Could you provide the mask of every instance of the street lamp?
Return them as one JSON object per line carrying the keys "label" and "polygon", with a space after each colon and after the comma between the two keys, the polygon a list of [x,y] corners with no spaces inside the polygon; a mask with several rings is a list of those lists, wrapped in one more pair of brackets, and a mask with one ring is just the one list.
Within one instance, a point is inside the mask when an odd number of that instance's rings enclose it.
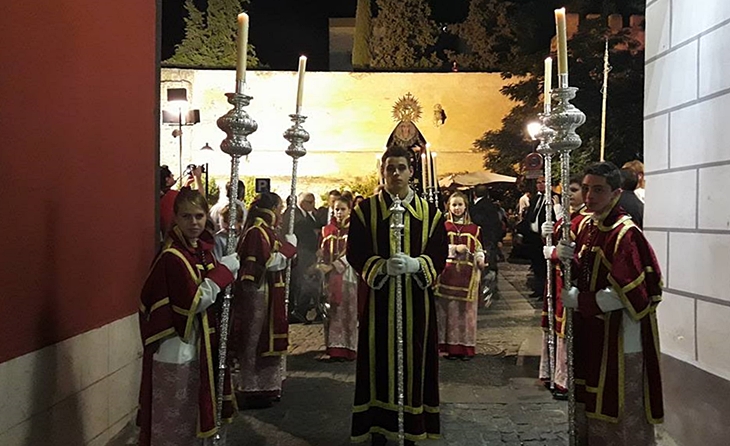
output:
{"label": "street lamp", "polygon": [[174,137],[179,138],[179,178],[181,181],[183,174],[182,160],[183,142],[182,137],[183,133],[182,128],[183,125],[193,125],[200,122],[200,113],[198,109],[192,110],[188,110],[187,89],[183,88],[169,88],[167,91],[167,101],[169,105],[173,107],[173,110],[163,110],[163,123],[168,124],[177,124],[177,129],[173,130],[172,135]]}
{"label": "street lamp", "polygon": [[205,167],[205,196],[207,201],[209,194],[209,157],[213,154],[214,150],[206,141],[205,147],[204,145],[200,150],[202,154]]}
{"label": "street lamp", "polygon": [[533,141],[538,139],[537,138],[541,131],[542,125],[541,123],[533,121],[527,124],[527,131],[530,137]]}

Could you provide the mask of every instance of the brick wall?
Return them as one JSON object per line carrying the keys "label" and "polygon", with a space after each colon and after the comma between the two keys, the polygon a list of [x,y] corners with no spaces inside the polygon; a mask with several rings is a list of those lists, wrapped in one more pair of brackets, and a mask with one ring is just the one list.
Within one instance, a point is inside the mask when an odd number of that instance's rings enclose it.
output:
{"label": "brick wall", "polygon": [[663,269],[665,286],[664,302],[659,306],[659,321],[663,353],[674,358],[664,362],[668,430],[687,444],[715,444],[730,433],[726,424],[714,421],[730,418],[730,406],[717,395],[730,388],[730,304],[730,150],[727,144],[727,118],[730,114],[730,3],[726,0],[649,0],[646,12],[645,142],[646,196],[645,231],[656,251]]}

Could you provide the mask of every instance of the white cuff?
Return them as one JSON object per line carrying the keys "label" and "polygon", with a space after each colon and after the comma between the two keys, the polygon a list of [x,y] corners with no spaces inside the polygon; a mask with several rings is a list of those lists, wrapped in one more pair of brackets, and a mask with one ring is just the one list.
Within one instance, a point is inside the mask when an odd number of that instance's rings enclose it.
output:
{"label": "white cuff", "polygon": [[202,313],[216,301],[216,297],[221,290],[219,286],[215,282],[209,278],[205,278],[203,282],[199,285],[200,299],[197,307],[195,310],[196,313]]}
{"label": "white cuff", "polygon": [[600,309],[605,313],[625,308],[624,305],[620,299],[617,293],[610,287],[596,292],[596,302]]}

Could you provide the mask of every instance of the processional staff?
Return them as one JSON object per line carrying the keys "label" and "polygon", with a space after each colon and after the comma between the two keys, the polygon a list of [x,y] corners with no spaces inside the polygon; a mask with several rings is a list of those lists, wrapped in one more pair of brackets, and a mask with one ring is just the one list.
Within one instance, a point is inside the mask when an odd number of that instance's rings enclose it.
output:
{"label": "processional staff", "polygon": [[[552,91],[552,97],[557,103],[547,120],[546,124],[556,132],[551,147],[560,154],[561,162],[562,214],[563,221],[561,243],[571,244],[570,228],[571,229],[569,186],[571,151],[581,146],[582,140],[574,130],[585,122],[586,116],[570,102],[576,95],[578,88],[569,86],[568,79],[568,67],[567,38],[565,16],[565,8],[555,10],[558,47],[558,88]],[[573,310],[565,307],[566,331],[566,342],[568,369],[568,405],[569,427],[569,446],[577,446],[576,412],[573,337]],[[571,275],[572,259],[567,259],[563,265],[564,288],[571,289]]]}
{"label": "processional staff", "polygon": [[[399,446],[404,446],[405,442],[404,413],[404,350],[403,327],[403,275],[396,275],[395,294],[396,325],[395,329],[397,334],[397,378],[398,436]],[[390,208],[391,216],[390,226],[391,238],[395,240],[395,254],[401,254],[403,250],[402,240],[404,225],[404,216],[405,210],[398,195],[393,195],[393,202]]]}
{"label": "processional staff", "polygon": [[609,63],[608,38],[607,40],[606,38],[604,54],[604,61],[602,95],[602,104],[601,127],[600,150],[600,161],[605,162],[605,150],[606,128],[607,105],[608,83],[608,75],[611,70]]}
{"label": "processional staff", "polygon": [[[226,93],[229,102],[234,107],[217,120],[218,127],[225,132],[227,136],[221,143],[221,150],[231,156],[230,196],[233,205],[233,197],[238,197],[238,187],[240,158],[251,153],[252,148],[247,136],[257,130],[258,125],[246,112],[243,108],[249,105],[252,97],[245,94],[246,57],[249,19],[247,14],[242,13],[238,15],[238,33],[237,48],[238,52],[236,78],[236,93]],[[228,285],[225,290],[221,313],[219,330],[220,334],[216,408],[216,423],[218,430],[212,441],[216,445],[221,444],[222,440],[221,434],[225,377],[227,358],[227,345],[230,322],[230,309],[232,297],[232,285]],[[234,254],[236,247],[236,230],[237,206],[230,206],[229,213],[229,235],[226,247],[226,255]]]}
{"label": "processional staff", "polygon": [[[307,60],[306,56],[300,56],[298,70],[298,84],[295,114],[289,115],[293,123],[292,127],[286,130],[283,136],[290,143],[285,153],[292,158],[292,167],[291,184],[288,207],[288,222],[287,233],[290,235],[294,234],[296,199],[296,194],[298,174],[298,160],[307,154],[303,144],[309,140],[310,136],[308,132],[301,126],[306,119],[301,113],[302,100],[303,96],[304,76],[306,69],[306,64]],[[288,314],[292,268],[292,262],[288,259],[285,277],[285,314]]]}
{"label": "processional staff", "polygon": [[[547,121],[550,115],[551,107],[552,58],[548,57],[545,61],[544,88],[544,112],[539,116],[541,124],[536,137],[541,141],[536,151],[544,157],[544,173],[546,188],[545,208],[546,216],[545,222],[546,226],[553,227],[553,205],[551,188],[552,184],[552,157],[556,151],[550,145],[555,132],[547,126]],[[551,259],[546,259],[547,276],[546,283],[547,287],[546,298],[548,309],[548,365],[549,370],[548,374],[550,389],[554,390],[554,374],[556,361],[555,348],[555,308],[553,292],[553,265]],[[546,235],[546,246],[553,247],[552,230]]]}

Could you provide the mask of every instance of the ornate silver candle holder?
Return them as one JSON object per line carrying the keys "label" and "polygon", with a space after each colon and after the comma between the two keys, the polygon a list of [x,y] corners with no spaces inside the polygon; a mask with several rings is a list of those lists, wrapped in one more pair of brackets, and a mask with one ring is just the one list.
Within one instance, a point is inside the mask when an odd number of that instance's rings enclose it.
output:
{"label": "ornate silver candle holder", "polygon": [[[293,124],[291,127],[284,132],[283,137],[290,143],[285,153],[292,158],[292,167],[291,186],[288,205],[288,223],[287,234],[294,234],[295,213],[297,189],[298,171],[298,164],[299,158],[305,156],[307,152],[304,145],[310,139],[310,135],[302,126],[307,117],[297,113],[289,115]],[[285,308],[288,317],[291,275],[291,260],[287,265],[285,276]]]}
{"label": "ornate silver candle holder", "polygon": [[[538,115],[541,123],[540,129],[536,136],[540,143],[536,151],[543,156],[544,164],[544,173],[546,188],[546,192],[544,196],[546,217],[546,222],[552,226],[553,220],[552,177],[552,157],[556,151],[550,145],[556,133],[546,125],[549,115],[550,105],[546,104],[545,109],[545,113]],[[555,353],[555,325],[554,321],[555,309],[553,290],[553,266],[552,262],[549,258],[546,262],[547,275],[546,280],[547,289],[545,298],[548,306],[548,342],[549,372],[548,374],[550,389],[554,391],[554,375],[556,358]],[[553,246],[552,233],[546,235],[546,246]]]}
{"label": "ornate silver candle holder", "polygon": [[[397,414],[398,428],[398,438],[399,446],[404,446],[405,442],[404,411],[405,404],[404,397],[404,350],[403,327],[403,275],[395,276],[396,284],[395,289],[396,331],[397,347],[396,355],[397,377],[397,402],[398,410]],[[395,240],[395,250],[398,254],[402,253],[403,247],[404,214],[406,210],[403,206],[398,194],[393,196],[393,202],[390,208],[391,215],[390,229],[391,235]]]}
{"label": "ornate silver candle holder", "polygon": [[[230,204],[235,204],[235,199],[238,195],[239,169],[240,158],[251,153],[252,149],[251,144],[246,137],[258,129],[258,125],[246,112],[243,108],[249,105],[252,97],[239,93],[227,93],[228,102],[234,107],[217,120],[218,127],[226,133],[226,138],[220,143],[221,150],[231,156],[230,199]],[[221,442],[221,434],[225,372],[227,360],[227,344],[230,322],[230,310],[232,295],[232,284],[225,288],[220,320],[220,336],[218,368],[216,422],[219,432],[213,437],[213,443],[217,445]],[[236,248],[236,225],[238,209],[236,205],[230,205],[229,210],[229,235],[226,247],[226,255],[234,254]]]}
{"label": "ornate silver candle holder", "polygon": [[[570,173],[570,157],[571,151],[581,146],[582,140],[575,130],[586,121],[586,115],[569,102],[575,98],[578,88],[572,87],[567,87],[567,76],[563,75],[560,81],[561,88],[553,89],[552,97],[557,103],[547,120],[547,125],[555,131],[551,147],[559,153],[561,158],[561,179],[563,216],[562,233],[562,240],[572,243],[570,233],[571,220],[570,215],[569,183]],[[566,308],[565,314],[566,322],[566,344],[568,360],[568,387],[569,443],[572,446],[577,445],[576,415],[574,364],[572,309]],[[564,284],[566,288],[571,288],[571,261],[564,262],[563,269]]]}

